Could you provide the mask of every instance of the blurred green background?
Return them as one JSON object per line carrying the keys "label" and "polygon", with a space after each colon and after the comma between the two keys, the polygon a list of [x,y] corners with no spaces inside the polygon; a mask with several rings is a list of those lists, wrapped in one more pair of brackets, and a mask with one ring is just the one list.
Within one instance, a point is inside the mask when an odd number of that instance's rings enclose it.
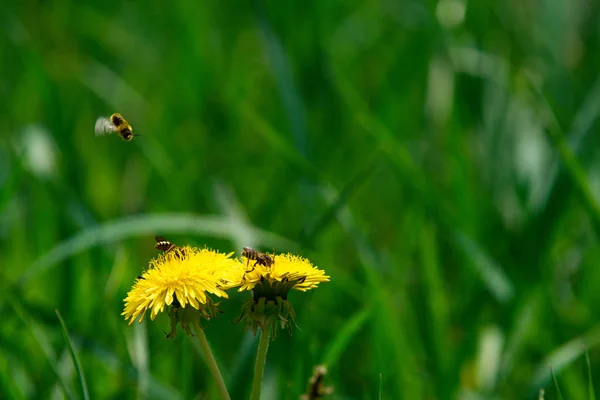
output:
{"label": "blurred green background", "polygon": [[[135,278],[155,254],[153,235],[160,234],[176,242],[240,252],[243,245],[304,255],[332,277],[316,290],[291,294],[301,330],[280,334],[270,347],[263,392],[264,399],[298,399],[315,365],[326,362],[335,399],[374,399],[382,389],[384,399],[534,399],[543,387],[548,399],[558,398],[547,367],[552,364],[565,399],[587,398],[590,380],[584,352],[589,349],[592,382],[600,382],[600,279],[598,234],[600,230],[600,168],[598,124],[600,109],[600,4],[587,1],[492,0],[280,2],[117,2],[9,1],[0,6],[0,317],[0,399],[79,398],[82,392],[54,309],[60,310],[82,364],[92,398],[215,399],[215,387],[193,341],[181,332],[167,341],[168,316],[130,326],[122,319],[123,301]],[[247,294],[234,293],[221,305],[226,314],[208,324],[206,331],[234,399],[248,398],[257,339],[233,323]],[[118,136],[94,137],[95,118],[121,112],[141,136],[126,144]]]}

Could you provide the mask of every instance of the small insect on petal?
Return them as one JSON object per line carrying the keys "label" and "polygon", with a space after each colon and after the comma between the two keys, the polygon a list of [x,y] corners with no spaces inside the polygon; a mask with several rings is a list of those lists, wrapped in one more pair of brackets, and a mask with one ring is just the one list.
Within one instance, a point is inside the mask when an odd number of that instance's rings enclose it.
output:
{"label": "small insect on petal", "polygon": [[251,270],[247,270],[246,272],[251,272],[255,270],[256,265],[261,265],[268,268],[272,266],[274,262],[273,258],[268,254],[257,251],[249,247],[243,247],[242,256],[246,258],[247,262],[246,266],[248,267],[250,260],[254,260],[255,262]]}
{"label": "small insect on petal", "polygon": [[159,250],[165,252],[163,253],[168,253],[174,250],[178,252],[177,255],[181,260],[185,256],[185,252],[183,248],[169,241],[161,236],[155,236],[156,243],[154,247]]}

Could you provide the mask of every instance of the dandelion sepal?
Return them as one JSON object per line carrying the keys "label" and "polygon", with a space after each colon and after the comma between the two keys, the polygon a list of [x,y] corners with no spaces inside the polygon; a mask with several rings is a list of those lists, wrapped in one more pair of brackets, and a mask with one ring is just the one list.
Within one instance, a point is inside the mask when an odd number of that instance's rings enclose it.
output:
{"label": "dandelion sepal", "polygon": [[172,338],[175,336],[177,324],[179,323],[186,333],[191,336],[194,336],[189,326],[196,325],[201,326],[201,318],[208,320],[215,318],[217,313],[222,313],[222,311],[217,308],[217,304],[209,297],[206,298],[206,303],[201,305],[198,309],[191,307],[185,307],[185,308],[175,305],[170,306],[169,315],[170,313],[170,331],[167,335],[167,338]]}
{"label": "dandelion sepal", "polygon": [[296,315],[292,303],[278,296],[275,300],[267,300],[264,296],[257,300],[251,299],[245,302],[242,307],[242,311],[240,317],[234,323],[244,320],[246,325],[245,329],[250,328],[256,336],[259,327],[262,331],[269,330],[273,339],[275,339],[278,328],[287,329],[291,335],[292,329],[292,325],[297,327],[296,322]]}

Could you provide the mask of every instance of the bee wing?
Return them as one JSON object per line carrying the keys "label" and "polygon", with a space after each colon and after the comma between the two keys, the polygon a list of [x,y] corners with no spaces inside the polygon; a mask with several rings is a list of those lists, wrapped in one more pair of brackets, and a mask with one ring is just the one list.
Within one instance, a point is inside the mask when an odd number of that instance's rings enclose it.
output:
{"label": "bee wing", "polygon": [[96,120],[95,127],[95,132],[96,136],[109,134],[112,133],[116,132],[116,128],[107,117],[100,117]]}

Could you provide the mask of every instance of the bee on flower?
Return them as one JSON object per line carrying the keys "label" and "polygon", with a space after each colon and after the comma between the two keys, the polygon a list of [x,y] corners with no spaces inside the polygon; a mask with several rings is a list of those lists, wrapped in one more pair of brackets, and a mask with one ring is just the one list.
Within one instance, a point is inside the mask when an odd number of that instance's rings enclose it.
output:
{"label": "bee on flower", "polygon": [[249,247],[243,247],[242,256],[247,260],[246,267],[248,267],[251,260],[255,261],[251,269],[245,272],[252,272],[257,264],[262,266],[269,267],[273,264],[273,260],[269,254],[259,252]]}
{"label": "bee on flower", "polygon": [[[291,289],[304,292],[317,287],[319,283],[329,281],[329,276],[325,275],[324,271],[317,268],[308,260],[302,257],[289,254],[270,255],[270,263],[255,263],[251,270],[245,270],[241,278],[238,292],[251,290],[254,297],[243,305],[242,312],[236,323],[243,319],[246,323],[246,328],[250,327],[255,334],[259,327],[264,331],[269,329],[274,339],[278,327],[286,328],[291,332],[292,324],[295,324],[295,312],[292,305],[288,300],[288,294]],[[247,258],[248,253],[245,248],[242,257]],[[247,259],[242,262],[247,263]]]}

